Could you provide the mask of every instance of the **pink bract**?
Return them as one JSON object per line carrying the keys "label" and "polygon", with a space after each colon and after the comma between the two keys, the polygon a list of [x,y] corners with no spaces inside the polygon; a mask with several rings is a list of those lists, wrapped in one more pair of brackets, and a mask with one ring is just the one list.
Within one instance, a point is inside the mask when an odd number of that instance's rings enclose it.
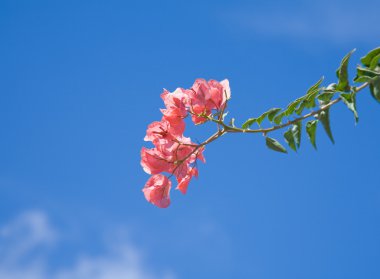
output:
{"label": "pink bract", "polygon": [[188,186],[189,183],[193,176],[197,177],[198,175],[198,171],[195,167],[191,167],[193,168],[190,168],[185,176],[181,179],[176,179],[178,180],[178,184],[176,188],[176,189],[180,190],[182,194],[186,194]]}
{"label": "pink bract", "polygon": [[150,149],[143,147],[141,151],[141,165],[146,173],[153,175],[146,184],[143,190],[145,196],[148,201],[157,206],[163,208],[169,206],[170,202],[169,192],[171,187],[171,183],[168,177],[161,174],[166,172],[174,176],[178,183],[176,189],[180,190],[184,195],[187,191],[189,183],[194,176],[198,177],[198,170],[196,166],[197,159],[205,163],[203,152],[206,147],[193,143],[190,138],[184,136],[185,124],[184,119],[190,114],[194,124],[201,124],[208,121],[210,116],[214,113],[224,111],[227,101],[231,95],[228,79],[220,82],[213,80],[197,79],[194,83],[191,89],[178,88],[172,93],[164,89],[161,97],[165,104],[165,108],[160,110],[163,115],[161,121],[155,121],[148,126],[144,140],[153,142],[154,148]]}
{"label": "pink bract", "polygon": [[162,121],[156,121],[150,124],[148,127],[145,138],[143,139],[146,141],[152,141],[154,145],[158,145],[163,144],[169,141],[175,140],[178,137],[182,137],[185,128],[185,124],[183,120],[182,120],[174,125],[171,124],[171,123],[164,119],[160,120]]}
{"label": "pink bract", "polygon": [[165,176],[161,174],[157,174],[152,176],[149,179],[142,190],[147,201],[157,206],[157,207],[164,208],[168,207],[170,204],[170,197],[171,181]]}
{"label": "pink bract", "polygon": [[171,165],[162,153],[158,150],[156,148],[150,149],[143,147],[141,151],[141,165],[146,173],[151,174],[157,174],[163,172],[170,172],[171,168],[172,168]]}

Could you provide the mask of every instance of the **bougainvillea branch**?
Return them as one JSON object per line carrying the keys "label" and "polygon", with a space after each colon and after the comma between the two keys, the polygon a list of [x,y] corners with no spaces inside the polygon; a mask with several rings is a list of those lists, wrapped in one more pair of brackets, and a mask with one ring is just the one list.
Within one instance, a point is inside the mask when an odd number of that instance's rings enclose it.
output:
{"label": "bougainvillea branch", "polygon": [[[227,104],[231,97],[231,93],[228,80],[221,81],[197,79],[190,89],[177,88],[172,94],[165,89],[161,96],[166,108],[161,110],[163,116],[161,120],[149,124],[144,140],[153,142],[154,147],[150,149],[143,147],[141,151],[141,165],[148,174],[152,175],[144,187],[143,191],[146,199],[153,204],[162,208],[169,206],[170,202],[171,177],[175,177],[178,184],[176,189],[185,194],[191,179],[198,176],[197,161],[205,162],[203,154],[206,145],[229,133],[261,133],[265,137],[267,147],[275,151],[287,153],[286,149],[278,140],[268,137],[268,133],[290,127],[284,134],[284,139],[288,146],[295,151],[300,147],[301,138],[302,122],[309,118],[315,118],[306,122],[306,132],[312,145],[316,148],[316,130],[318,123],[321,123],[330,140],[334,142],[330,125],[329,112],[332,106],[342,101],[353,112],[356,123],[358,119],[358,114],[356,108],[356,97],[357,93],[368,87],[373,97],[380,103],[380,48],[376,48],[361,58],[362,65],[357,67],[357,74],[353,81],[357,83],[356,87],[351,85],[348,78],[348,62],[354,50],[347,54],[343,59],[336,73],[338,81],[325,87],[321,86],[323,78],[307,90],[306,94],[292,102],[285,109],[273,108],[256,117],[247,119],[239,128],[235,124],[235,118],[230,118],[229,123],[225,122]],[[185,126],[184,119],[190,117],[195,126],[208,122],[214,122],[217,126],[217,131],[204,141],[197,144],[192,142],[190,138],[184,136]],[[260,127],[265,119],[273,125],[269,127]],[[251,128],[255,123],[259,128]],[[166,172],[168,176],[161,174]]]}

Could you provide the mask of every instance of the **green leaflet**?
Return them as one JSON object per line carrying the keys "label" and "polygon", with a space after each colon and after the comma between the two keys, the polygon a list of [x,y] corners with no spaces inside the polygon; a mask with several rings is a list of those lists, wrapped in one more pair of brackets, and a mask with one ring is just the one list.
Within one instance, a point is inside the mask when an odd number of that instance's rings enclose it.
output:
{"label": "green leaflet", "polygon": [[323,111],[319,114],[319,119],[321,122],[323,126],[325,131],[333,144],[335,143],[332,133],[330,124],[330,120],[329,116],[330,116],[329,108]]}
{"label": "green leaflet", "polygon": [[297,151],[295,140],[293,133],[291,128],[287,130],[284,134],[284,138],[286,142],[289,146],[289,147],[295,151]]}
{"label": "green leaflet", "polygon": [[267,115],[268,115],[268,119],[271,123],[273,120],[273,119],[278,112],[281,111],[281,108],[274,108],[270,110]]}
{"label": "green leaflet", "polygon": [[319,92],[319,90],[316,91],[307,96],[307,98],[305,100],[305,107],[310,109],[315,107],[316,106],[315,99],[317,95]]}
{"label": "green leaflet", "polygon": [[245,122],[243,123],[242,128],[242,129],[246,129],[248,128],[255,123],[256,123],[259,125],[261,125],[262,121],[267,117],[268,117],[269,121],[273,122],[272,121],[275,116],[281,109],[279,108],[273,108],[269,110],[263,113],[263,114],[256,118],[250,118]]}
{"label": "green leaflet", "polygon": [[380,54],[380,47],[375,49],[374,49],[369,52],[363,57],[361,59],[362,64],[368,67],[370,67],[373,60],[376,57]]}
{"label": "green leaflet", "polygon": [[323,89],[322,93],[317,96],[317,98],[322,104],[327,103],[330,101],[336,92],[336,85],[335,83],[331,83],[333,84],[329,84],[326,88]]}
{"label": "green leaflet", "polygon": [[337,91],[345,92],[350,91],[350,87],[348,77],[348,66],[349,60],[355,49],[351,51],[342,59],[342,60],[339,68],[337,69],[336,74],[338,78],[338,83],[336,87]]}
{"label": "green leaflet", "polygon": [[301,115],[306,105],[306,101],[305,103],[304,99],[296,109],[295,111],[297,115]]}
{"label": "green leaflet", "polygon": [[246,129],[253,125],[256,121],[257,123],[257,118],[249,118],[247,121],[242,124],[242,129]]}
{"label": "green leaflet", "polygon": [[354,79],[355,82],[370,82],[374,79],[380,76],[380,72],[366,68],[361,67],[357,67],[357,74],[355,78]]}
{"label": "green leaflet", "polygon": [[285,112],[283,112],[279,114],[273,119],[275,120],[273,120],[276,125],[277,125],[281,124],[282,120],[285,115]]}
{"label": "green leaflet", "polygon": [[292,131],[295,141],[297,148],[299,148],[301,143],[301,135],[302,125],[301,121],[299,121],[295,123],[292,127]]}
{"label": "green leaflet", "polygon": [[266,144],[269,149],[279,152],[283,153],[287,153],[286,149],[276,140],[272,138],[268,137],[266,137]]}
{"label": "green leaflet", "polygon": [[319,91],[319,88],[324,79],[323,75],[318,81],[307,90],[306,96],[311,94],[315,92],[316,90]]}
{"label": "green leaflet", "polygon": [[356,108],[356,96],[355,94],[347,93],[342,93],[340,96],[340,97],[345,104],[347,105],[348,109],[350,109],[354,114],[355,119],[355,123],[357,123],[359,119],[358,114]]}
{"label": "green leaflet", "polygon": [[306,126],[306,131],[308,135],[310,141],[314,148],[317,149],[316,144],[316,132],[318,120],[311,120],[313,121],[309,121]]}
{"label": "green leaflet", "polygon": [[294,112],[298,115],[301,115],[305,107],[307,108],[311,108],[315,107],[315,99],[321,89],[320,86],[324,79],[324,77],[321,77],[317,82],[308,89],[306,95],[296,100],[298,106],[291,111]]}
{"label": "green leaflet", "polygon": [[379,63],[380,58],[380,54],[379,54],[373,58],[370,64],[369,68],[372,70],[373,70],[378,66],[380,66]]}
{"label": "green leaflet", "polygon": [[380,77],[379,77],[373,81],[370,85],[370,91],[373,98],[379,102],[380,102]]}
{"label": "green leaflet", "polygon": [[303,101],[304,97],[300,97],[302,98],[299,98],[292,102],[288,105],[284,112],[285,116],[290,116],[294,112],[296,107],[300,104],[301,101]]}
{"label": "green leaflet", "polygon": [[319,100],[326,103],[330,101],[334,95],[334,93],[328,92],[325,92],[321,93],[321,94],[317,96],[318,100]]}

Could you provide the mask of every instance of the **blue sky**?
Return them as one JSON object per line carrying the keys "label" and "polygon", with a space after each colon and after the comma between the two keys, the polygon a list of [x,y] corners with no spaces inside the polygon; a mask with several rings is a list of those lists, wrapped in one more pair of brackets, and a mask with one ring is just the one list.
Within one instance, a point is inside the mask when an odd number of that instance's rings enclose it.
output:
{"label": "blue sky", "polygon": [[[140,153],[147,124],[160,118],[162,88],[190,87],[196,78],[229,79],[232,92],[229,111],[239,124],[271,107],[282,107],[303,94],[310,85],[325,75],[325,85],[336,80],[335,71],[342,57],[353,48],[358,49],[352,60],[351,71],[364,53],[379,45],[378,1],[206,1],[0,1],[0,128],[0,279],[132,279],[255,278],[264,279],[287,278],[379,278],[380,242],[380,192],[377,172],[380,154],[378,145],[380,108],[367,91],[358,95],[359,124],[355,126],[352,114],[340,104],[333,109],[331,117],[336,144],[332,145],[320,128],[317,137],[318,152],[314,151],[304,136],[300,152],[283,155],[267,150],[260,135],[228,135],[208,146],[205,152],[207,163],[200,166],[199,178],[191,182],[187,196],[172,191],[172,205],[166,210],[155,208],[144,200],[141,190],[148,177],[140,167]],[[200,141],[215,131],[213,126],[189,128],[188,136]]]}

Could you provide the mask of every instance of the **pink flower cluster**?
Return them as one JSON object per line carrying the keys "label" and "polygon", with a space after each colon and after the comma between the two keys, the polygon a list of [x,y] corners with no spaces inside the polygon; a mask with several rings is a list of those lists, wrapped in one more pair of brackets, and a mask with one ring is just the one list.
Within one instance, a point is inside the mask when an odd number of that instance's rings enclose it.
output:
{"label": "pink flower cluster", "polygon": [[165,109],[161,109],[163,116],[161,120],[151,123],[148,127],[144,140],[153,142],[154,148],[150,149],[143,147],[141,151],[141,164],[145,172],[152,175],[143,188],[143,192],[147,200],[151,203],[161,208],[165,208],[169,206],[170,202],[170,196],[171,182],[167,176],[160,174],[165,172],[175,176],[178,184],[176,189],[185,194],[191,179],[198,176],[198,171],[196,167],[196,160],[206,161],[203,156],[204,146],[193,143],[190,138],[184,137],[185,123],[184,119],[191,114],[192,121],[196,124],[201,124],[207,121],[214,112],[224,110],[228,99],[230,98],[230,91],[228,79],[220,82],[212,80],[197,79],[190,89],[179,88],[171,93],[165,89],[161,96],[165,105]]}

